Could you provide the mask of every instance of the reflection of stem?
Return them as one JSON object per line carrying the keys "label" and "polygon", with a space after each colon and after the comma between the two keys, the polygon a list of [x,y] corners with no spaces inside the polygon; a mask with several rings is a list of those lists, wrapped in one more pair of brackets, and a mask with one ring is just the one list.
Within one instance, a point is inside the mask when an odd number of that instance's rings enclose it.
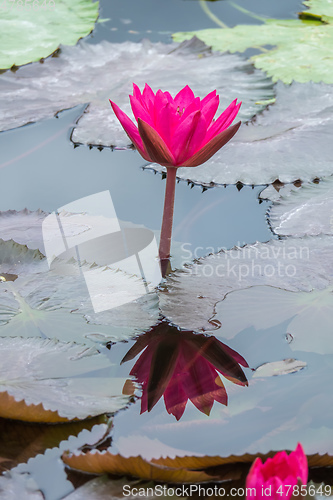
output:
{"label": "reflection of stem", "polygon": [[[161,264],[170,258],[171,239],[172,231],[173,217],[174,207],[175,191],[177,168],[175,167],[167,167],[166,187],[165,194],[165,198],[163,216],[160,240],[159,253]],[[163,270],[162,271],[162,275],[164,275]]]}
{"label": "reflection of stem", "polygon": [[242,7],[235,3],[231,0],[228,0],[228,3],[236,9],[245,14],[255,19],[259,20],[263,22],[266,22],[266,19]]}
{"label": "reflection of stem", "polygon": [[203,10],[208,17],[214,22],[218,25],[223,28],[228,28],[228,26],[224,23],[216,16],[210,10],[205,0],[199,0],[200,5]]}

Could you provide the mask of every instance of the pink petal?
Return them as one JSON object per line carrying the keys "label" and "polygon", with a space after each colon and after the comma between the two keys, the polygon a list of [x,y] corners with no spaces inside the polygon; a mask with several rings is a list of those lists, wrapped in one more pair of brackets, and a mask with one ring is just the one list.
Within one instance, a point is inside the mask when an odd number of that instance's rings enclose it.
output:
{"label": "pink petal", "polygon": [[216,96],[216,90],[215,90],[206,95],[205,98],[201,100],[201,108],[202,108],[211,100]]}
{"label": "pink petal", "polygon": [[184,121],[187,117],[196,111],[201,111],[201,107],[200,98],[198,97],[194,99],[185,110],[183,114],[180,115],[178,112],[179,120],[179,124]]}
{"label": "pink petal", "polygon": [[145,84],[145,86],[142,95],[142,103],[146,108],[149,113],[152,113],[154,103],[155,99],[155,95],[151,88],[148,84]]}
{"label": "pink petal", "polygon": [[261,489],[261,487],[264,483],[264,480],[262,474],[262,470],[263,464],[260,458],[256,458],[251,467],[249,471],[248,475],[246,479],[246,488],[256,488]]}
{"label": "pink petal", "polygon": [[146,160],[151,162],[152,161],[148,155],[146,151],[138,130],[131,120],[115,103],[110,100],[111,106],[117,117],[124,129],[131,141],[138,150],[141,155]]}
{"label": "pink petal", "polygon": [[185,160],[191,157],[200,147],[206,135],[207,129],[206,121],[202,116],[201,111],[196,111],[186,118],[175,131],[172,141],[172,145],[171,149],[176,160],[176,166],[184,164]]}
{"label": "pink petal", "polygon": [[138,122],[138,126],[140,135],[151,160],[164,166],[175,166],[175,161],[174,157],[165,143],[157,131],[148,124],[143,121],[139,117]]}
{"label": "pink petal", "polygon": [[142,97],[141,92],[138,86],[134,83],[133,84],[133,95],[140,103],[142,99]]}
{"label": "pink petal", "polygon": [[187,84],[179,93],[175,96],[174,101],[177,107],[179,106],[179,107],[181,111],[185,108],[193,101],[195,97],[193,92]]}
{"label": "pink petal", "polygon": [[[236,105],[237,99],[235,99],[217,119],[216,121],[212,123],[208,129],[207,136],[207,142],[216,135],[226,129],[228,125],[225,124],[228,122],[231,124],[238,112],[241,103],[238,105]],[[230,117],[233,119],[230,121]]]}
{"label": "pink petal", "polygon": [[206,121],[208,127],[214,117],[219,105],[219,96],[215,96],[215,97],[209,100],[202,108],[202,113]]}
{"label": "pink petal", "polygon": [[209,159],[231,139],[235,134],[239,128],[242,122],[238,122],[238,123],[230,127],[214,137],[192,156],[182,163],[182,166],[187,167],[194,167],[200,165],[205,162]]}
{"label": "pink petal", "polygon": [[295,450],[289,456],[289,465],[295,477],[299,477],[303,484],[307,484],[308,476],[308,464],[307,459],[302,446],[299,442]]}
{"label": "pink petal", "polygon": [[156,130],[160,135],[169,148],[171,145],[171,140],[173,133],[174,129],[178,126],[180,116],[175,109],[173,104],[168,102],[156,112]]}
{"label": "pink petal", "polygon": [[141,119],[152,126],[154,126],[153,121],[153,120],[150,114],[141,103],[141,102],[134,97],[133,96],[129,96],[132,109],[134,115],[136,120],[138,121],[139,117]]}

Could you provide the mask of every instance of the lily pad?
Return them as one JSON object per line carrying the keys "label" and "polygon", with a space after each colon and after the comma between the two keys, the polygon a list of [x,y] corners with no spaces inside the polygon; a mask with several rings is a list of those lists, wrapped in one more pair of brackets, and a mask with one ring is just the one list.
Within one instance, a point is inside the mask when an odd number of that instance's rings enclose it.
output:
{"label": "lily pad", "polygon": [[308,365],[304,362],[292,358],[288,358],[281,361],[272,362],[263,364],[256,368],[255,372],[252,377],[266,377],[284,375],[292,373],[295,373],[300,370],[306,367]]}
{"label": "lily pad", "polygon": [[63,343],[52,340],[44,340],[37,338],[24,339],[20,338],[0,338],[1,352],[1,381],[0,385],[1,415],[3,417],[35,422],[43,421],[50,422],[57,422],[76,419],[82,419],[106,413],[114,413],[128,404],[128,398],[122,395],[123,379],[93,377],[90,373],[111,366],[109,360],[95,349],[80,345]]}
{"label": "lily pad", "polygon": [[305,17],[318,17],[325,22],[329,22],[332,23],[333,19],[333,6],[331,0],[306,0],[302,2],[308,9],[300,14],[302,18]]}
{"label": "lily pad", "polygon": [[149,42],[112,44],[105,41],[99,44],[92,45],[82,42],[77,47],[62,47],[60,57],[47,59],[43,65],[35,64],[20,69],[16,74],[7,72],[0,77],[0,130],[6,130],[53,116],[59,111],[83,103],[91,103],[74,129],[71,139],[76,143],[123,147],[131,145],[129,140],[111,109],[109,102],[110,98],[131,115],[129,97],[132,92],[132,82],[142,87],[148,81],[154,90],[161,88],[175,94],[188,83],[196,94],[202,97],[215,88],[220,95],[220,110],[225,108],[234,98],[240,98],[243,102],[239,118],[247,121],[266,106],[256,102],[274,98],[272,82],[243,58],[237,55],[213,53],[202,42],[195,40],[182,44],[153,44]]}
{"label": "lily pad", "polygon": [[[213,320],[221,322],[220,334],[226,338],[231,338],[244,329],[252,326],[258,330],[270,328],[277,325],[281,325],[281,333],[289,342],[290,348],[294,351],[301,351],[316,352],[320,354],[333,353],[332,323],[333,319],[333,286],[320,290],[312,290],[308,292],[300,292],[288,291],[268,286],[257,286],[233,292],[227,295],[224,300],[215,305],[215,314]],[[260,309],[255,305],[260,303]]]}
{"label": "lily pad", "polygon": [[13,473],[9,471],[4,475],[0,477],[0,492],[2,500],[14,500],[20,498],[28,500],[43,500],[44,497],[38,487],[34,480],[30,478],[27,474],[22,475]]}
{"label": "lily pad", "polygon": [[295,189],[287,193],[284,190],[282,195],[274,205],[269,209],[269,221],[272,228],[275,233],[282,236],[294,236],[301,237],[305,235],[309,235],[313,236],[321,234],[333,235],[333,178],[329,177],[318,184],[305,184],[299,189]]}
{"label": "lily pad", "polygon": [[0,284],[0,336],[11,336],[55,338],[61,340],[92,344],[96,342],[107,342],[127,339],[149,328],[159,318],[158,299],[156,292],[146,293],[135,300],[102,312],[95,313],[85,280],[80,273],[92,270],[96,273],[103,273],[103,277],[107,282],[107,293],[114,294],[121,286],[124,293],[142,286],[137,277],[128,275],[104,266],[99,267],[94,264],[83,264],[79,269],[76,261],[72,260],[68,261],[54,260],[55,270],[49,270],[46,258],[37,250],[31,250],[10,240],[6,242],[0,241],[0,276],[4,276]]}
{"label": "lily pad", "polygon": [[213,254],[205,258],[200,259],[186,270],[174,273],[167,281],[166,293],[160,292],[160,298],[161,310],[172,322],[185,329],[194,330],[209,330],[220,327],[220,323],[212,318],[215,304],[223,299],[228,292],[242,289],[257,285],[267,285],[292,291],[300,291],[309,292],[314,289],[323,290],[333,284],[333,238],[328,236],[317,237],[293,238],[278,241],[274,240],[267,243],[258,243]]}
{"label": "lily pad", "polygon": [[65,45],[75,45],[79,39],[89,34],[93,29],[98,16],[99,3],[91,0],[69,0],[43,1],[27,2],[21,7],[13,2],[2,2],[1,8],[0,31],[0,69],[7,69],[13,66],[20,66],[45,58],[57,50],[60,44]]}
{"label": "lily pad", "polygon": [[260,25],[238,25],[233,28],[221,29],[209,29],[192,32],[178,33],[173,34],[174,40],[180,42],[196,36],[214,49],[223,52],[242,52],[251,47],[256,48],[264,47],[268,45],[277,47],[270,50],[266,50],[262,53],[251,58],[256,68],[264,70],[275,81],[280,80],[289,85],[292,81],[305,82],[311,81],[318,82],[333,83],[333,58],[330,48],[333,42],[333,26],[318,21],[284,20],[277,20],[271,19]]}
{"label": "lily pad", "polygon": [[[332,161],[333,147],[330,138],[333,133],[333,119],[332,115],[333,97],[333,89],[331,85],[309,83],[305,84],[294,83],[288,87],[280,82],[276,86],[276,102],[261,114],[257,115],[254,121],[242,127],[230,143],[217,153],[207,162],[199,167],[189,168],[179,168],[177,172],[178,178],[190,181],[201,185],[222,184],[235,184],[239,182],[246,184],[268,184],[278,180],[283,183],[290,183],[297,180],[311,181],[315,178],[327,176],[333,173]],[[154,164],[153,169],[160,171],[164,168]]]}

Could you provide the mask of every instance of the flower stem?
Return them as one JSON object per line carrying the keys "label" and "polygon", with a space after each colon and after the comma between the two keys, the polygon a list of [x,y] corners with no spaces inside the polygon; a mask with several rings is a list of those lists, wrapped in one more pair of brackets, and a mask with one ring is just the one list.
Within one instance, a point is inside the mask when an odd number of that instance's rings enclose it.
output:
{"label": "flower stem", "polygon": [[164,277],[166,275],[167,263],[169,262],[170,256],[171,240],[173,220],[174,204],[177,167],[167,167],[166,185],[164,207],[160,240],[159,253],[161,264],[162,276]]}

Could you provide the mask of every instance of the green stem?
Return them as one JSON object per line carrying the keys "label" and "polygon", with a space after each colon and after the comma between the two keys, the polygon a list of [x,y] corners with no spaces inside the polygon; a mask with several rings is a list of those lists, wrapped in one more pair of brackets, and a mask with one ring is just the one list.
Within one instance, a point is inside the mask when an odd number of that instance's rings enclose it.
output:
{"label": "green stem", "polygon": [[166,271],[166,265],[169,261],[170,257],[171,241],[174,209],[175,191],[177,168],[175,167],[167,167],[166,185],[164,207],[160,240],[159,253],[161,264],[162,274],[164,278]]}
{"label": "green stem", "polygon": [[203,10],[208,17],[214,22],[218,25],[223,28],[228,28],[228,26],[224,23],[216,16],[210,10],[206,1],[204,0],[199,0],[200,5]]}

